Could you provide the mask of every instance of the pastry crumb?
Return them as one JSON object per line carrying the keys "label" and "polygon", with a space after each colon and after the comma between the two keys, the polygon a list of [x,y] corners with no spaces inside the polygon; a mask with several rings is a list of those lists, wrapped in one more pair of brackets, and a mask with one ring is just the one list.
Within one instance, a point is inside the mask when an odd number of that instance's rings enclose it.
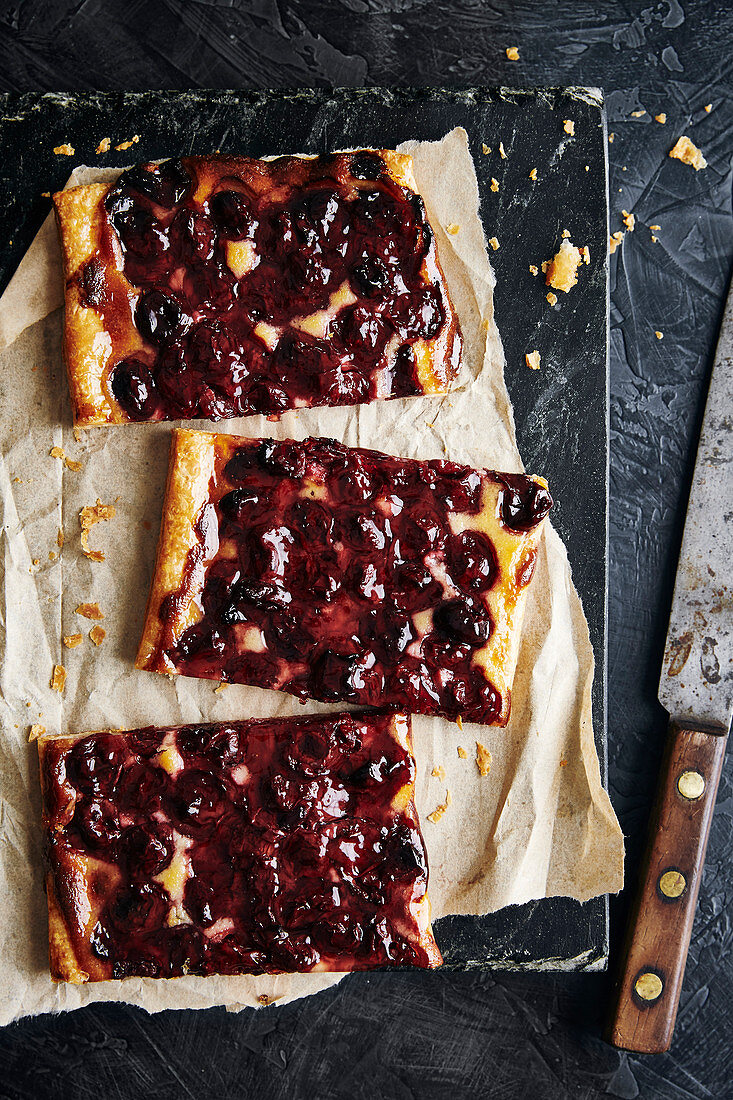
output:
{"label": "pastry crumb", "polygon": [[661,225],[657,224],[651,224],[649,227],[650,230],[655,231],[660,231],[661,229]]}
{"label": "pastry crumb", "polygon": [[32,565],[37,567],[40,563],[40,559],[36,558],[32,559]]}
{"label": "pastry crumb", "polygon": [[74,438],[77,443],[81,442],[83,437],[82,432],[80,428],[75,425],[73,429],[73,434]]}
{"label": "pastry crumb", "polygon": [[64,458],[64,464],[66,468],[74,472],[80,472],[82,468],[82,463],[79,461],[70,459],[68,456]]}
{"label": "pastry crumb", "polygon": [[61,693],[64,689],[66,678],[66,670],[64,666],[56,664],[58,665],[54,665],[52,677],[50,685],[51,689]]}
{"label": "pastry crumb", "polygon": [[104,628],[99,625],[95,625],[89,633],[89,637],[95,646],[100,646],[102,643],[106,635]]}
{"label": "pastry crumb", "polygon": [[558,251],[549,264],[546,270],[546,285],[566,293],[577,284],[577,272],[582,258],[580,250],[567,239],[563,237]]}
{"label": "pastry crumb", "polygon": [[111,146],[111,140],[108,136],[101,139],[95,151],[97,155],[105,153],[109,151]]}
{"label": "pastry crumb", "polygon": [[124,151],[130,148],[140,140],[140,135],[134,135],[130,140],[124,141],[118,144],[114,147],[116,151]]}
{"label": "pastry crumb", "polygon": [[482,150],[485,155],[491,153],[491,147],[484,143],[482,143]]}
{"label": "pastry crumb", "polygon": [[49,454],[51,457],[63,460],[66,458],[63,448],[55,446],[50,449]]}
{"label": "pastry crumb", "polygon": [[638,118],[643,117],[646,113],[646,109],[641,109],[637,110],[631,112],[631,117]]}
{"label": "pastry crumb", "polygon": [[551,306],[555,306],[558,300],[556,295],[551,292],[547,292],[546,299]]}
{"label": "pastry crumb", "polygon": [[517,46],[513,46],[506,48],[506,55],[509,60],[515,61],[519,60],[519,52]]}
{"label": "pastry crumb", "polygon": [[615,137],[615,133],[611,132],[608,137],[608,140],[609,144],[613,144]]}
{"label": "pastry crumb", "polygon": [[568,763],[566,759],[562,758],[559,762],[559,766],[562,767],[566,767]]}
{"label": "pastry crumb", "polygon": [[257,998],[258,1003],[264,1007],[266,1007],[273,1003],[273,999],[266,993],[261,993]]}
{"label": "pastry crumb", "polygon": [[463,731],[463,723],[462,716],[458,715],[455,720],[455,722],[457,726],[460,731]]}
{"label": "pastry crumb", "polygon": [[55,561],[58,555],[55,551],[49,551],[49,552],[48,556],[50,561]]}
{"label": "pastry crumb", "polygon": [[535,181],[537,180],[537,170],[536,168],[532,168],[529,173],[529,179]]}
{"label": "pastry crumb", "polygon": [[89,547],[88,538],[90,528],[97,523],[110,520],[116,515],[116,510],[113,505],[103,505],[98,498],[95,506],[84,506],[79,513],[79,518],[81,529],[81,541],[82,551],[89,560],[100,562],[105,560],[104,551],[93,550]]}
{"label": "pastry crumb", "polygon": [[456,235],[460,230],[460,224],[452,223],[446,226],[446,232],[451,235]]}
{"label": "pastry crumb", "polygon": [[533,370],[539,370],[540,368],[541,357],[539,351],[535,350],[525,354],[525,362],[528,367]]}
{"label": "pastry crumb", "polygon": [[490,772],[492,760],[492,753],[480,742],[476,740],[476,764],[480,775],[483,777],[487,776]]}
{"label": "pastry crumb", "polygon": [[628,232],[633,232],[635,228],[635,215],[625,210],[622,210],[622,220]]}
{"label": "pastry crumb", "polygon": [[104,619],[104,615],[97,602],[93,603],[81,603],[76,607],[75,612],[77,614],[88,619],[95,620],[100,620]]}
{"label": "pastry crumb", "polygon": [[506,159],[507,157],[503,144],[504,143],[500,141],[499,146],[499,152],[500,156],[502,159]]}
{"label": "pastry crumb", "polygon": [[538,267],[536,265],[530,264],[529,267],[529,271],[531,275],[536,276],[538,275],[539,271]]}
{"label": "pastry crumb", "polygon": [[60,550],[64,545],[64,532],[62,527],[59,527],[57,534],[57,544]]}
{"label": "pastry crumb", "polygon": [[457,746],[457,753],[460,759],[467,759],[467,751],[461,746]]}
{"label": "pastry crumb", "polygon": [[499,249],[500,245],[497,237],[493,236],[494,237],[489,238],[489,243],[492,249],[495,251]]}
{"label": "pastry crumb", "polygon": [[617,231],[611,235],[609,239],[609,249],[610,255],[614,253],[616,249],[622,242],[625,235],[623,231]]}
{"label": "pastry crumb", "polygon": [[72,649],[77,647],[83,643],[83,635],[79,633],[69,635],[62,637],[63,645],[67,648]]}
{"label": "pastry crumb", "polygon": [[452,800],[450,790],[446,790],[446,794],[445,801],[437,806],[433,812],[427,815],[430,822],[436,824],[439,822],[451,804]]}
{"label": "pastry crumb", "polygon": [[580,250],[583,260],[586,265],[590,265],[590,252],[588,246],[581,246]]}
{"label": "pastry crumb", "polygon": [[219,694],[224,692],[228,686],[227,682],[221,681],[214,689],[214,693]]}
{"label": "pastry crumb", "polygon": [[575,125],[573,120],[568,119],[563,121],[563,128],[566,133],[571,136],[574,136],[575,132]]}
{"label": "pastry crumb", "polygon": [[668,154],[670,158],[677,159],[686,164],[694,167],[696,171],[707,167],[707,163],[701,151],[688,137],[683,135],[678,140],[675,145]]}
{"label": "pastry crumb", "polygon": [[712,103],[711,103],[704,106],[704,109],[706,113],[710,113],[712,110]]}
{"label": "pastry crumb", "polygon": [[431,776],[439,779],[444,780],[445,778],[445,770],[441,765],[437,765],[433,767],[431,772]]}
{"label": "pastry crumb", "polygon": [[499,184],[496,178],[492,177],[491,179],[490,188],[492,192],[498,192],[499,188]]}
{"label": "pastry crumb", "polygon": [[58,155],[73,156],[75,153],[75,149],[72,145],[65,143],[58,146],[53,149],[54,154]]}
{"label": "pastry crumb", "polygon": [[28,738],[28,743],[38,740],[42,735],[46,733],[46,728],[40,724],[34,723],[29,727]]}
{"label": "pastry crumb", "polygon": [[660,124],[665,125],[667,118],[666,113],[662,112],[654,116],[655,120]]}
{"label": "pastry crumb", "polygon": [[655,335],[658,340],[664,339],[663,338],[664,333],[658,330],[655,330]]}
{"label": "pastry crumb", "polygon": [[566,229],[565,228],[562,232],[561,237],[563,239],[569,239],[571,236],[570,232]]}

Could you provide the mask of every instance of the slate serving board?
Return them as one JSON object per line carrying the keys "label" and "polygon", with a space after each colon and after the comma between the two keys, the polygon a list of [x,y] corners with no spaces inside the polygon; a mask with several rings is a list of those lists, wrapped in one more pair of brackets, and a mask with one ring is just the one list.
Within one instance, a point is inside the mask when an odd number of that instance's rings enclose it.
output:
{"label": "slate serving board", "polygon": [[[566,544],[576,584],[584,604],[597,663],[594,691],[594,730],[605,780],[608,395],[607,382],[607,184],[605,115],[600,94],[581,89],[518,91],[506,89],[374,89],[326,91],[45,94],[0,95],[0,180],[5,201],[0,206],[0,293],[5,287],[51,205],[42,193],[60,188],[75,163],[114,165],[213,150],[257,156],[298,151],[314,153],[358,145],[391,147],[406,139],[437,140],[457,124],[467,129],[478,174],[482,217],[487,238],[497,236],[501,247],[491,255],[497,278],[495,312],[507,359],[506,380],[514,406],[519,446],[527,469],[547,475],[556,500],[553,520]],[[435,932],[448,968],[603,969],[608,953],[608,900],[600,897],[583,905],[560,897],[538,901],[483,917],[449,917],[436,922]],[[553,309],[546,303],[543,279],[530,276],[529,265],[550,257],[566,227],[575,243],[588,245],[592,263],[582,271],[582,287]],[[104,135],[118,142],[140,135],[133,149],[95,156],[96,145]],[[537,348],[542,354],[542,370],[528,371],[523,354]],[[67,142],[76,149],[73,157],[55,155],[52,149]],[[574,137],[564,131],[565,119],[574,121]],[[492,176],[500,181],[498,193],[490,190]],[[530,169],[537,168],[537,182],[529,181]]]}

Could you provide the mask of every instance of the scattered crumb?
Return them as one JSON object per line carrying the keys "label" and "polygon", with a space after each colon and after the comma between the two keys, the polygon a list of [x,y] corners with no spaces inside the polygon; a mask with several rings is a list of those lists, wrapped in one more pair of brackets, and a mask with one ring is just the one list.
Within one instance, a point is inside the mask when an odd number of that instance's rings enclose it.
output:
{"label": "scattered crumb", "polygon": [[116,509],[111,505],[103,505],[98,498],[95,506],[86,506],[80,510],[79,515],[81,530],[81,544],[83,553],[90,560],[99,562],[105,560],[103,551],[93,550],[88,545],[88,533],[92,526],[99,522],[108,521],[116,515]]}
{"label": "scattered crumb", "polygon": [[538,275],[539,271],[538,267],[536,265],[530,264],[529,267],[529,271],[531,275],[536,276]]}
{"label": "scattered crumb", "polygon": [[[51,193],[47,191],[45,192],[41,192],[41,197],[45,198],[50,199],[51,195]],[[12,240],[10,243],[12,244]]]}
{"label": "scattered crumb", "polygon": [[34,724],[30,726],[28,736],[28,742],[33,742],[39,739],[46,732],[46,728],[42,725],[38,724]]}
{"label": "scattered crumb", "polygon": [[704,109],[706,113],[710,113],[712,110],[712,103],[704,106]]}
{"label": "scattered crumb", "polygon": [[80,472],[82,468],[82,462],[65,457],[64,462],[66,468],[74,472]]}
{"label": "scattered crumb", "polygon": [[36,558],[35,557],[32,561],[33,566],[38,566],[40,563],[40,559]]}
{"label": "scattered crumb", "polygon": [[625,210],[622,210],[622,219],[628,232],[633,232],[635,228],[635,215]]}
{"label": "scattered crumb", "polygon": [[686,164],[693,166],[696,171],[707,167],[707,162],[702,153],[689,138],[683,135],[678,140],[675,145],[668,154],[670,158],[677,159]]}
{"label": "scattered crumb", "polygon": [[268,994],[262,992],[257,998],[258,1003],[265,1007],[271,1005],[272,1001]]}
{"label": "scattered crumb", "polygon": [[659,231],[661,230],[661,225],[657,224],[652,224],[649,226],[650,230]]}
{"label": "scattered crumb", "polygon": [[556,295],[551,292],[547,292],[546,299],[551,306],[555,306],[558,300]]}
{"label": "scattered crumb", "polygon": [[625,235],[623,231],[617,231],[611,235],[609,239],[609,249],[610,255],[614,253],[616,249],[622,242]]}
{"label": "scattered crumb", "polygon": [[490,188],[492,192],[498,192],[499,188],[499,184],[497,179],[492,176],[491,181]]}
{"label": "scattered crumb", "polygon": [[590,252],[588,246],[584,246],[580,248],[581,254],[586,265],[590,265]]}
{"label": "scattered crumb", "polygon": [[446,226],[446,232],[451,235],[456,235],[460,230],[460,225],[453,223]]}
{"label": "scattered crumb", "polygon": [[509,60],[515,61],[519,60],[519,52],[517,46],[514,46],[506,48],[506,55]]}
{"label": "scattered crumb", "polygon": [[504,149],[503,142],[500,141],[499,146],[499,150],[500,156],[502,159],[506,159],[507,155]]}
{"label": "scattered crumb", "polygon": [[66,456],[63,448],[57,446],[53,446],[49,452],[50,456],[59,459],[64,460]]}
{"label": "scattered crumb", "polygon": [[529,173],[529,179],[534,181],[537,180],[537,170],[536,168],[532,168]]}
{"label": "scattered crumb", "polygon": [[525,354],[525,362],[528,367],[533,370],[540,370],[540,363],[541,359],[539,351],[536,350]]}
{"label": "scattered crumb", "polygon": [[95,625],[89,633],[89,637],[95,646],[100,646],[106,635],[106,631],[100,625]]}
{"label": "scattered crumb", "polygon": [[627,171],[627,166],[622,166],[622,171],[625,172]]}
{"label": "scattered crumb", "polygon": [[500,246],[498,239],[494,236],[489,239],[489,243],[494,251],[498,250]]}
{"label": "scattered crumb", "polygon": [[65,647],[71,649],[75,648],[82,644],[83,640],[83,636],[80,632],[75,634],[64,636],[62,640]]}
{"label": "scattered crumb", "polygon": [[651,238],[652,243],[656,243],[658,242],[658,238],[653,234],[652,233]]}
{"label": "scattered crumb", "polygon": [[655,335],[658,340],[664,339],[663,338],[663,334],[660,330],[655,330]]}
{"label": "scattered crumb", "polygon": [[549,264],[546,270],[546,285],[566,293],[577,284],[577,271],[582,259],[580,250],[567,239],[563,237],[558,251]]}
{"label": "scattered crumb", "polygon": [[608,138],[609,144],[613,144],[615,137],[615,133],[611,132]]}
{"label": "scattered crumb", "polygon": [[228,685],[226,682],[220,682],[214,689],[214,693],[218,694],[224,692]]}
{"label": "scattered crumb", "polygon": [[462,716],[458,715],[455,720],[455,722],[457,726],[460,731],[463,731],[463,725]]}
{"label": "scattered crumb", "polygon": [[467,751],[461,746],[457,746],[457,753],[460,759],[467,759]]}
{"label": "scattered crumb", "polygon": [[640,117],[645,116],[646,112],[646,109],[636,110],[631,112],[631,117],[639,118]]}
{"label": "scattered crumb", "polygon": [[65,685],[66,675],[66,668],[62,665],[54,665],[50,687],[54,690],[60,693],[63,691]]}
{"label": "scattered crumb", "polygon": [[561,237],[564,239],[569,239],[571,235],[569,231],[565,228],[562,232]]}
{"label": "scattered crumb", "polygon": [[479,774],[483,777],[487,776],[490,771],[492,760],[492,756],[489,750],[482,744],[476,740],[476,762]]}
{"label": "scattered crumb", "polygon": [[88,619],[95,620],[100,620],[105,618],[104,614],[97,603],[82,603],[77,606],[75,613]]}
{"label": "scattered crumb", "polygon": [[111,139],[108,137],[104,137],[99,143],[95,151],[97,155],[102,154],[108,152],[111,146]]}
{"label": "scattered crumb", "polygon": [[657,122],[663,125],[666,124],[667,117],[665,112],[660,113],[654,116],[654,117]]}
{"label": "scattered crumb", "polygon": [[485,155],[490,153],[491,151],[491,147],[484,143],[482,143],[482,150]]}
{"label": "scattered crumb", "polygon": [[445,778],[445,771],[443,767],[437,764],[431,771],[431,776],[439,779],[444,780]]}
{"label": "scattered crumb", "polygon": [[438,805],[434,811],[428,815],[428,820],[435,824],[439,822],[449,807],[452,801],[450,790],[446,790],[446,795],[445,802]]}
{"label": "scattered crumb", "polygon": [[584,168],[584,169],[587,173],[589,170],[589,165],[585,165]]}
{"label": "scattered crumb", "polygon": [[563,128],[565,132],[569,135],[574,136],[575,132],[575,128],[574,121],[568,119],[563,121]]}
{"label": "scattered crumb", "polygon": [[132,147],[132,145],[138,143],[140,139],[140,135],[134,135],[130,140],[122,142],[115,146],[115,150],[120,151],[124,151]]}
{"label": "scattered crumb", "polygon": [[566,767],[567,765],[567,760],[563,758],[559,761],[559,766],[562,767]]}
{"label": "scattered crumb", "polygon": [[63,548],[64,542],[64,536],[63,527],[59,527],[57,534],[57,544],[59,549]]}
{"label": "scattered crumb", "polygon": [[54,551],[49,551],[49,552],[48,556],[50,561],[54,561],[57,557],[57,553]]}
{"label": "scattered crumb", "polygon": [[75,425],[73,429],[73,434],[74,438],[77,443],[81,442],[83,437],[82,432],[80,428]]}
{"label": "scattered crumb", "polygon": [[74,147],[67,143],[65,143],[58,146],[53,149],[54,154],[59,155],[72,156],[76,153]]}

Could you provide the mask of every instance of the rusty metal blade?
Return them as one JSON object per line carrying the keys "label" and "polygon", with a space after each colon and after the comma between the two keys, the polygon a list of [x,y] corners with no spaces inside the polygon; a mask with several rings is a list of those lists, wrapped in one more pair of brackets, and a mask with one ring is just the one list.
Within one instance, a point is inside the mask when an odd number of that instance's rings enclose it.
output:
{"label": "rusty metal blade", "polygon": [[659,691],[660,701],[674,718],[708,723],[727,734],[733,711],[733,284],[729,293],[713,367],[682,542]]}

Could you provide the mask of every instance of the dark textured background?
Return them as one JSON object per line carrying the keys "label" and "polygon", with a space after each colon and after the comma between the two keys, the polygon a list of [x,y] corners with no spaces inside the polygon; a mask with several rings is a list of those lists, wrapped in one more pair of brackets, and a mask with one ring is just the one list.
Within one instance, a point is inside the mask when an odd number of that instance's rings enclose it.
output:
{"label": "dark textured background", "polygon": [[[620,209],[634,211],[638,226],[611,260],[611,532],[609,612],[609,722],[611,794],[628,840],[630,871],[634,873],[666,724],[655,692],[684,510],[714,341],[733,254],[731,171],[733,6],[728,2],[525,2],[466,0],[302,0],[188,0],[52,3],[0,3],[0,91],[160,88],[242,88],[355,85],[603,85],[614,142],[609,148],[612,229],[620,228]],[[733,1097],[731,920],[726,908],[733,884],[729,859],[733,827],[733,786],[728,768],[721,786],[675,1040],[670,1054],[649,1059],[618,1054],[597,1037],[609,989],[606,975],[414,974],[349,978],[330,993],[281,1009],[230,1016],[222,1011],[148,1016],[132,1008],[94,1007],[66,1017],[24,1021],[0,1032],[0,1097],[395,1097],[649,1098]],[[711,166],[701,174],[667,159],[666,152],[682,132],[701,146]],[[612,902],[612,937],[621,926],[626,898]],[[519,46],[521,61],[506,61],[507,45]],[[647,226],[662,224],[655,246]],[[666,127],[650,120],[665,110]]]}

